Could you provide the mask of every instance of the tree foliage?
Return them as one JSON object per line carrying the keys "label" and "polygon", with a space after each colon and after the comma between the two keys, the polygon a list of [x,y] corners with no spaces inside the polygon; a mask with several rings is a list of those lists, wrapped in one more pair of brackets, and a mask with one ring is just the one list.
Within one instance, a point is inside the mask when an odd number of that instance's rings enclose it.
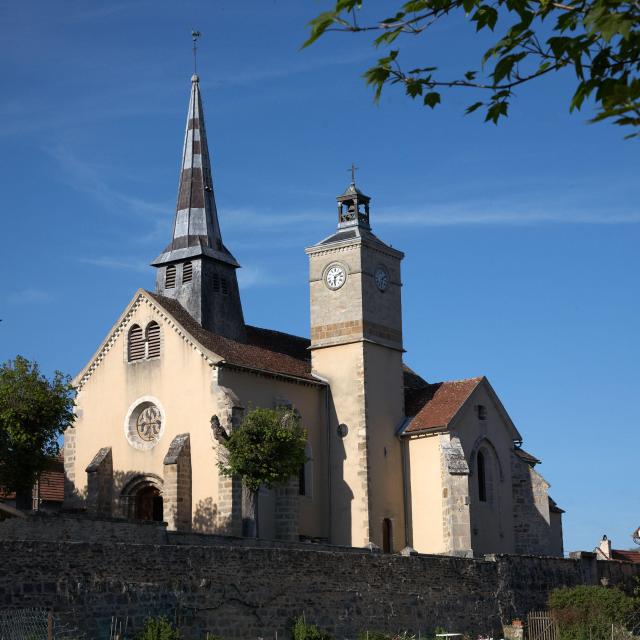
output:
{"label": "tree foliage", "polygon": [[[483,107],[486,120],[495,123],[508,114],[508,108],[517,88],[553,72],[568,70],[573,74],[575,87],[569,111],[579,110],[587,99],[592,98],[596,106],[596,114],[592,121],[610,120],[618,125],[631,127],[629,137],[638,136],[635,128],[640,127],[640,4],[637,0],[408,0],[391,8],[390,14],[367,25],[359,23],[359,14],[366,0],[333,0],[334,6],[311,21],[310,36],[303,46],[308,46],[329,31],[372,32],[374,46],[388,48],[376,64],[364,73],[366,84],[373,86],[376,101],[387,84],[401,84],[409,97],[421,99],[424,105],[433,108],[440,103],[442,90],[464,88],[473,91],[479,99],[470,103],[466,110],[467,115]],[[461,13],[476,31],[489,30],[497,34],[497,40],[484,54],[476,69],[461,70],[453,77],[443,77],[437,64],[428,63],[406,71],[401,65],[400,50],[396,45],[403,37],[425,35],[434,24],[452,19]],[[449,63],[457,57],[454,49],[442,53]]]}
{"label": "tree foliage", "polygon": [[627,595],[619,589],[599,586],[583,586],[571,587],[565,587],[553,590],[549,597],[549,606],[553,617],[559,624],[560,635],[562,640],[588,640],[607,639],[611,637],[612,624],[620,629],[627,628],[630,622],[634,620],[634,612],[638,612],[638,599]]}
{"label": "tree foliage", "polygon": [[331,635],[320,629],[315,625],[306,622],[304,616],[300,616],[295,619],[292,629],[292,633],[291,633],[293,640],[332,640]]}
{"label": "tree foliage", "polygon": [[9,360],[0,366],[0,485],[9,491],[23,492],[30,491],[38,475],[46,466],[51,458],[59,452],[58,438],[74,419],[74,392],[69,378],[57,370],[50,381],[40,371],[37,363],[18,355],[13,361]]}
{"label": "tree foliage", "polygon": [[299,469],[307,460],[305,452],[306,433],[296,413],[286,409],[276,409],[256,408],[248,413],[240,426],[232,431],[225,440],[226,456],[219,464],[220,471],[225,475],[241,477],[244,485],[251,491],[255,493],[263,486],[270,488],[283,483],[298,473]]}
{"label": "tree foliage", "polygon": [[143,630],[136,637],[137,640],[179,640],[183,637],[178,630],[170,623],[166,617],[160,616],[161,617],[150,618],[146,618]]}

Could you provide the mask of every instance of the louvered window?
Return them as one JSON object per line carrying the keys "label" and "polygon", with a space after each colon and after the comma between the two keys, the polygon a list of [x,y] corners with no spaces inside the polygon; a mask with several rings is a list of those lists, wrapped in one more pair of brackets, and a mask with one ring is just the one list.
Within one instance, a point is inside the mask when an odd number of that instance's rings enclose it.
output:
{"label": "louvered window", "polygon": [[160,326],[155,322],[150,322],[146,328],[147,350],[147,358],[160,357]]}
{"label": "louvered window", "polygon": [[130,362],[142,359],[145,357],[145,342],[142,329],[139,325],[133,325],[129,331],[128,336],[128,359]]}
{"label": "louvered window", "polygon": [[228,288],[227,279],[223,277],[221,279],[221,288],[222,294],[227,295],[228,293]]}
{"label": "louvered window", "polygon": [[166,268],[165,281],[165,288],[169,289],[170,288],[174,288],[176,283],[176,269],[175,265],[170,265]]}
{"label": "louvered window", "polygon": [[185,262],[183,266],[182,275],[182,283],[192,282],[193,271],[193,267],[191,262]]}
{"label": "louvered window", "polygon": [[214,292],[220,292],[220,278],[219,274],[215,273],[213,275],[213,288]]}

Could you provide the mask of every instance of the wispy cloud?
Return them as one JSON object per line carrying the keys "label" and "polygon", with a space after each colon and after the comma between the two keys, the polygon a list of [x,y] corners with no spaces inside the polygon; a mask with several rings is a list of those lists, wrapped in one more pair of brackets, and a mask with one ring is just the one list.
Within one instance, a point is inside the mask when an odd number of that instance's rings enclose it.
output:
{"label": "wispy cloud", "polygon": [[453,205],[447,206],[437,205],[419,210],[388,210],[377,213],[374,223],[384,225],[421,226],[476,226],[480,225],[503,226],[530,226],[554,224],[585,225],[607,225],[640,224],[640,209],[636,212],[613,212],[546,208],[542,210],[522,208],[474,208],[472,203],[461,205]]}
{"label": "wispy cloud", "polygon": [[7,299],[10,304],[26,304],[41,303],[48,302],[54,298],[50,292],[35,288],[26,288],[9,294]]}
{"label": "wispy cloud", "polygon": [[149,269],[149,265],[142,261],[118,258],[116,257],[97,257],[95,258],[79,258],[78,262],[98,267],[119,270],[126,270],[140,272],[147,272]]}
{"label": "wispy cloud", "polygon": [[270,267],[249,265],[244,267],[238,271],[238,278],[239,284],[242,289],[271,286],[281,286],[297,282],[297,279],[291,276],[289,272],[283,274],[279,268],[275,266]]}
{"label": "wispy cloud", "polygon": [[73,189],[89,196],[106,211],[119,214],[123,213],[149,217],[166,213],[169,203],[152,202],[126,194],[110,186],[102,176],[102,172],[85,160],[79,158],[67,148],[60,146],[49,153],[56,162],[61,171],[65,184]]}

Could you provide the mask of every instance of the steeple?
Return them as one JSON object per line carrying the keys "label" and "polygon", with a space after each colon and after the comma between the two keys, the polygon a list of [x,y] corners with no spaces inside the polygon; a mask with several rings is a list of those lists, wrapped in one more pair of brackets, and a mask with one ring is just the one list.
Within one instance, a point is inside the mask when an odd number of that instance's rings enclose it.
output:
{"label": "steeple", "polygon": [[175,260],[204,255],[220,260],[237,267],[240,266],[230,252],[223,246],[214,195],[212,178],[198,75],[194,74],[191,80],[192,84],[183,151],[177,204],[172,233],[172,241],[154,261],[151,265],[156,266]]}
{"label": "steeple", "polygon": [[244,339],[245,331],[242,309],[235,270],[240,266],[232,254],[223,244],[213,190],[213,184],[198,75],[194,74],[191,79],[191,90],[182,157],[177,203],[171,241],[164,250],[151,264],[157,268],[156,289],[159,294],[177,299],[182,305],[204,328],[235,339]]}

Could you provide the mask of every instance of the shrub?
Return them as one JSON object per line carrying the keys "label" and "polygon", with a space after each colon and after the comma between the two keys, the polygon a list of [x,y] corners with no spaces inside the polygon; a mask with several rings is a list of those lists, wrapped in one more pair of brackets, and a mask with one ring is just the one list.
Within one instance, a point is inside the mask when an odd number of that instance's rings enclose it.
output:
{"label": "shrub", "polygon": [[145,621],[144,629],[136,638],[136,640],[181,640],[181,633],[163,616],[150,618]]}
{"label": "shrub", "polygon": [[295,621],[292,630],[293,640],[331,640],[331,636],[326,632],[321,630],[315,625],[307,623],[303,616],[299,616]]}
{"label": "shrub", "polygon": [[635,603],[634,599],[626,595],[620,589],[597,586],[579,586],[570,588],[566,587],[553,590],[549,597],[549,606],[552,616],[558,623],[561,640],[588,640],[607,639],[611,637],[612,624],[618,627],[624,626],[634,609]]}

